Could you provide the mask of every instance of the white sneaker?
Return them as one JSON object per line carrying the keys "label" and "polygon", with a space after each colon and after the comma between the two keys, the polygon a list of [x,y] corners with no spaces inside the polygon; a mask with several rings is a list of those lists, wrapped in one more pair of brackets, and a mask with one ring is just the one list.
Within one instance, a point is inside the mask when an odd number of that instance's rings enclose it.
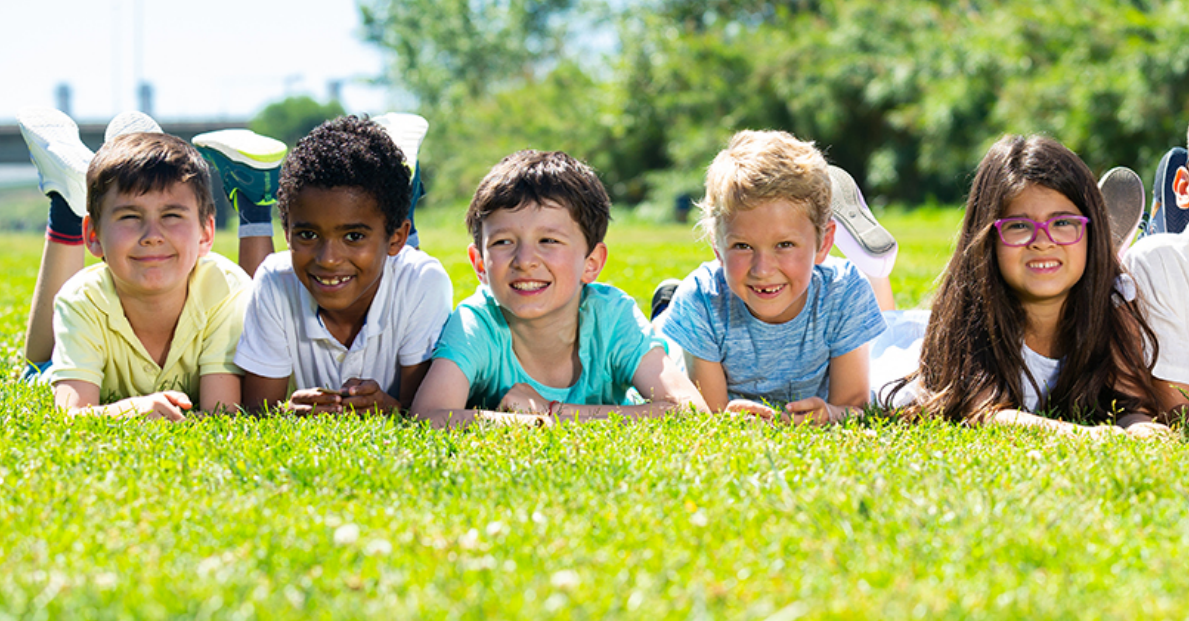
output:
{"label": "white sneaker", "polygon": [[831,206],[834,221],[841,225],[835,229],[834,243],[852,263],[867,275],[875,277],[886,277],[892,271],[898,252],[898,246],[894,238],[875,218],[869,209],[855,181],[845,170],[831,164],[828,168],[832,186]]}
{"label": "white sneaker", "polygon": [[130,133],[163,133],[159,124],[144,112],[132,110],[120,113],[109,122],[105,132],[105,142],[109,142],[117,136]]}
{"label": "white sneaker", "polygon": [[30,152],[30,158],[38,170],[40,180],[39,187],[45,195],[55,191],[66,200],[72,211],[80,217],[86,216],[86,170],[94,154],[80,139],[77,124],[67,115],[57,110],[46,108],[26,108],[18,112],[17,118],[20,129]]}
{"label": "white sneaker", "polygon": [[247,129],[227,129],[208,132],[195,136],[191,141],[205,155],[212,152],[220,154],[228,160],[259,170],[271,170],[280,168],[288,148],[283,142],[257,133]]}
{"label": "white sneaker", "polygon": [[1141,221],[1145,205],[1146,195],[1141,178],[1133,171],[1125,167],[1116,167],[1106,172],[1099,181],[1099,188],[1102,194],[1108,215],[1112,244],[1117,253],[1122,253],[1130,244]]}
{"label": "white sneaker", "polygon": [[419,148],[427,133],[429,124],[426,119],[416,114],[391,112],[371,119],[382,127],[402,152],[410,171],[415,170],[418,159]]}

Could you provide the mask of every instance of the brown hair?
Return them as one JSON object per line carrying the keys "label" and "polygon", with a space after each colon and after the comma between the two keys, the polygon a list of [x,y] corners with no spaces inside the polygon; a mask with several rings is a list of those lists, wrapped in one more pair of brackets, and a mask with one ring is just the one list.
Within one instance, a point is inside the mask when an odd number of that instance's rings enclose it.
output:
{"label": "brown hair", "polygon": [[746,130],[734,134],[727,148],[716,156],[707,172],[705,184],[706,194],[699,204],[702,214],[698,225],[717,248],[722,238],[724,221],[739,211],[753,208],[763,201],[783,199],[802,207],[815,228],[817,244],[820,244],[832,215],[831,204],[831,184],[827,164],[821,152],[810,142],[802,141],[785,131],[756,131]]}
{"label": "brown hair", "polygon": [[194,147],[180,138],[165,133],[133,133],[119,136],[103,145],[92,160],[86,174],[88,214],[97,227],[102,211],[102,199],[111,187],[118,187],[119,191],[139,195],[154,191],[161,191],[175,183],[183,183],[191,188],[196,196],[200,222],[215,215],[215,207],[211,192],[211,180],[208,166]]}
{"label": "brown hair", "polygon": [[482,247],[482,222],[491,214],[500,209],[519,210],[530,203],[541,205],[549,201],[567,209],[584,233],[588,253],[604,239],[610,218],[610,199],[603,185],[592,168],[563,152],[544,152],[533,150],[522,150],[506,157],[493,167],[481,181],[466,213],[466,223],[476,246]]}
{"label": "brown hair", "polygon": [[892,403],[896,393],[919,379],[921,395],[916,406],[907,409],[908,415],[941,415],[954,420],[976,420],[994,410],[1023,407],[1023,381],[1031,382],[1038,395],[1042,393],[1024,363],[1022,350],[1027,319],[1021,303],[1001,275],[996,258],[997,235],[993,223],[1025,188],[1038,185],[1060,192],[1089,218],[1086,269],[1063,303],[1056,345],[1064,359],[1055,385],[1048,395],[1047,407],[1061,417],[1100,422],[1110,421],[1118,411],[1156,415],[1158,408],[1151,382],[1151,368],[1157,352],[1145,358],[1144,343],[1156,342],[1135,301],[1126,301],[1114,286],[1122,269],[1111,243],[1108,214],[1093,175],[1078,156],[1053,139],[1042,136],[1005,136],[992,146],[978,167],[954,254],[944,272],[924,338],[919,369],[896,386],[887,401]]}

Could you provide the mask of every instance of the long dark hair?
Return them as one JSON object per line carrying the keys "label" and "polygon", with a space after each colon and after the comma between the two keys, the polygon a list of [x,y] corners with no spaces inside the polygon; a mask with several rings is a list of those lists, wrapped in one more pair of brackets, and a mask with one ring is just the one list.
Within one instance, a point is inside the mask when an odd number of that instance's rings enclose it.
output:
{"label": "long dark hair", "polygon": [[[1045,406],[1053,415],[1089,422],[1108,422],[1121,413],[1157,414],[1157,403],[1150,379],[1155,354],[1155,337],[1135,302],[1125,300],[1114,285],[1122,269],[1111,244],[1107,211],[1093,175],[1079,157],[1054,139],[1042,136],[1005,136],[993,145],[980,163],[971,189],[957,246],[942,278],[924,340],[919,370],[895,386],[889,402],[911,383],[919,380],[917,404],[906,411],[910,415],[940,415],[953,420],[973,420],[999,409],[1024,407],[1024,380],[1039,388],[1024,364],[1022,349],[1027,318],[1022,304],[1001,275],[996,258],[996,233],[993,223],[1026,187],[1038,185],[1060,192],[1090,218],[1085,272],[1069,292],[1062,309],[1055,345],[1065,360]],[[1152,345],[1151,359],[1145,356],[1144,342]]]}

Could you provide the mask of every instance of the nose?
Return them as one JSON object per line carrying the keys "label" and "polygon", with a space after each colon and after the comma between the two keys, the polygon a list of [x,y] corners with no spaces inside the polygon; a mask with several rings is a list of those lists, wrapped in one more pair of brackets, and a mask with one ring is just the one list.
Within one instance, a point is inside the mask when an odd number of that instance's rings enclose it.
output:
{"label": "nose", "polygon": [[750,271],[753,276],[759,277],[763,277],[773,273],[775,265],[774,259],[768,252],[757,250],[753,257]]}
{"label": "nose", "polygon": [[157,245],[163,242],[163,236],[161,224],[157,218],[145,218],[141,239],[141,245]]}
{"label": "nose", "polygon": [[326,239],[320,241],[315,254],[316,260],[319,265],[328,266],[336,265],[341,262],[341,253],[337,243]]}
{"label": "nose", "polygon": [[1038,223],[1033,241],[1030,245],[1032,246],[1049,247],[1047,246],[1058,245],[1052,240],[1052,235],[1048,227],[1042,223]]}
{"label": "nose", "polygon": [[538,258],[537,249],[534,244],[522,243],[517,246],[513,256],[514,265],[522,269],[533,267],[537,264]]}

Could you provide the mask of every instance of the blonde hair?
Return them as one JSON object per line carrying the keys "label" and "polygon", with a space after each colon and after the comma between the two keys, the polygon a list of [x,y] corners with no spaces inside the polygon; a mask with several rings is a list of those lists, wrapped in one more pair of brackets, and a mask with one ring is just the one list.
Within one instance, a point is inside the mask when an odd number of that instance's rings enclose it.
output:
{"label": "blonde hair", "polygon": [[717,155],[707,171],[704,198],[697,204],[702,213],[698,225],[705,237],[718,247],[722,239],[725,220],[742,210],[750,209],[767,200],[785,200],[802,207],[815,228],[817,243],[821,242],[831,217],[831,183],[825,158],[812,142],[801,141],[788,132],[744,130],[735,134],[726,149]]}

